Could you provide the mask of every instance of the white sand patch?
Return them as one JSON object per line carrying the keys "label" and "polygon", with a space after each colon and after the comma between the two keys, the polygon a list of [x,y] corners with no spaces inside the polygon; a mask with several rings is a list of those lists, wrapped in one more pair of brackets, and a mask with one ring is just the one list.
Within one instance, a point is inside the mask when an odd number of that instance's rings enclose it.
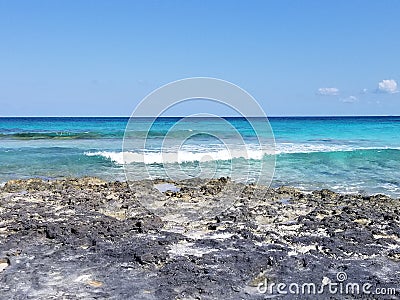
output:
{"label": "white sand patch", "polygon": [[218,251],[217,249],[205,248],[198,248],[194,247],[194,243],[186,242],[187,241],[182,241],[178,243],[170,246],[170,250],[168,252],[172,257],[181,256],[186,256],[190,255],[194,256],[201,257],[205,254]]}

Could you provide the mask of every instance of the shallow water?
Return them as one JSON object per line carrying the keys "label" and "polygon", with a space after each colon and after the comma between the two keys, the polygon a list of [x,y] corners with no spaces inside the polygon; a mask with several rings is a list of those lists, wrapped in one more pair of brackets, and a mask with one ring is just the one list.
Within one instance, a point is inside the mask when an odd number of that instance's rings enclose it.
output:
{"label": "shallow water", "polygon": [[[254,130],[244,118],[225,118],[230,126],[212,118],[186,118],[183,123],[180,118],[158,118],[149,132],[145,131],[147,119],[136,119],[127,135],[130,141],[129,148],[122,152],[122,143],[128,118],[0,118],[0,183],[10,179],[31,177],[56,178],[71,176],[98,176],[108,180],[126,180],[123,165],[125,161],[129,167],[131,178],[141,179],[145,176],[169,178],[176,176],[197,177],[212,177],[229,176],[239,181],[251,182],[257,178],[259,167],[273,156],[277,162],[272,186],[291,185],[306,190],[326,188],[342,192],[383,193],[396,197],[400,197],[400,117],[347,117],[303,118],[269,118],[276,142],[276,148],[261,149]],[[252,122],[262,129],[257,132],[265,140],[270,139],[263,118]],[[140,143],[147,137],[145,147]]]}
{"label": "shallow water", "polygon": [[160,184],[155,184],[154,187],[155,188],[159,191],[163,193],[167,191],[177,192],[181,189],[180,188],[173,184],[169,183],[158,183]]}

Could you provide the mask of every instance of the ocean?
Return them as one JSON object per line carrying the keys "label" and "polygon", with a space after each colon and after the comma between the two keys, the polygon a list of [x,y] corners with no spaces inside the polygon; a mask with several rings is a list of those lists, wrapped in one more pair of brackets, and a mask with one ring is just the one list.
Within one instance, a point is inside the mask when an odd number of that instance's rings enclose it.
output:
{"label": "ocean", "polygon": [[269,130],[262,131],[266,119],[252,121],[262,129],[256,133],[245,118],[228,117],[223,119],[203,118],[178,118],[163,117],[156,119],[150,130],[146,130],[147,118],[131,120],[126,137],[130,146],[123,149],[123,141],[129,117],[1,117],[0,122],[0,183],[10,180],[36,177],[50,179],[70,177],[95,176],[109,180],[125,180],[124,163],[130,171],[129,179],[157,178],[230,176],[236,181],[251,182],[263,161],[273,162],[275,166],[271,183],[273,187],[288,185],[307,191],[325,188],[344,193],[384,194],[400,198],[400,117],[273,117],[268,119],[274,134],[275,145],[261,152],[258,144],[260,136],[272,144]]}

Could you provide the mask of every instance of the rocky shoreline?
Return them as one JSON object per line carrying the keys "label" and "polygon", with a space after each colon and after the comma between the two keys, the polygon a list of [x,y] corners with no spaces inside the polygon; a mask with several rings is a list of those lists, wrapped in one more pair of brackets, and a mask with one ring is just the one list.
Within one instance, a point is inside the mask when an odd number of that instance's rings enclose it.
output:
{"label": "rocky shoreline", "polygon": [[[270,299],[400,299],[400,200],[381,195],[344,195],[325,190],[305,193],[290,187],[282,187],[274,189],[258,186],[236,184],[225,178],[209,181],[196,179],[179,182],[141,181],[129,184],[125,182],[106,182],[94,177],[48,181],[36,179],[10,181],[0,188],[0,299]],[[370,284],[369,293],[327,289],[343,286],[348,283]],[[313,292],[308,283],[314,283],[323,293]],[[207,215],[195,217],[208,206]],[[278,283],[286,295],[277,291]],[[150,203],[156,207],[149,210],[146,204]],[[378,288],[387,295],[376,294]],[[213,209],[228,204],[223,210]],[[164,189],[156,189],[158,183]]]}

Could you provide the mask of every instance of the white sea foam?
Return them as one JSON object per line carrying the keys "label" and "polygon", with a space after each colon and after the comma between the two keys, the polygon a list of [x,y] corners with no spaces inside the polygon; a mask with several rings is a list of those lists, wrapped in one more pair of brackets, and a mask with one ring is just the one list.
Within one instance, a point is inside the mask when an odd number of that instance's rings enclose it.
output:
{"label": "white sea foam", "polygon": [[258,149],[256,145],[234,149],[210,149],[205,147],[201,148],[200,147],[189,149],[174,151],[168,149],[162,152],[118,152],[108,151],[84,152],[88,156],[100,156],[109,159],[117,164],[132,163],[158,164],[167,163],[201,162],[214,161],[221,161],[239,158],[260,160],[266,155],[276,155],[285,154],[306,153],[329,152],[347,152],[361,150],[388,150],[386,149],[400,150],[399,148],[383,147],[357,147],[349,145],[338,145],[310,144],[278,143],[275,151]]}
{"label": "white sea foam", "polygon": [[140,163],[150,164],[173,163],[195,162],[196,161],[202,162],[213,161],[219,161],[230,160],[235,158],[239,158],[261,160],[266,153],[261,150],[249,150],[245,151],[235,150],[216,150],[218,151],[200,152],[181,151],[173,152],[149,152],[145,153],[125,152],[97,151],[99,152],[85,152],[85,155],[90,156],[99,156],[107,158],[118,164]]}
{"label": "white sea foam", "polygon": [[391,149],[396,150],[400,150],[400,148],[394,147],[373,147],[359,146],[339,144],[333,145],[320,144],[306,143],[302,144],[288,143],[280,143],[276,145],[276,149],[275,154],[282,154],[289,153],[287,154],[298,153],[304,153],[327,152],[347,152],[361,150],[386,150]]}

